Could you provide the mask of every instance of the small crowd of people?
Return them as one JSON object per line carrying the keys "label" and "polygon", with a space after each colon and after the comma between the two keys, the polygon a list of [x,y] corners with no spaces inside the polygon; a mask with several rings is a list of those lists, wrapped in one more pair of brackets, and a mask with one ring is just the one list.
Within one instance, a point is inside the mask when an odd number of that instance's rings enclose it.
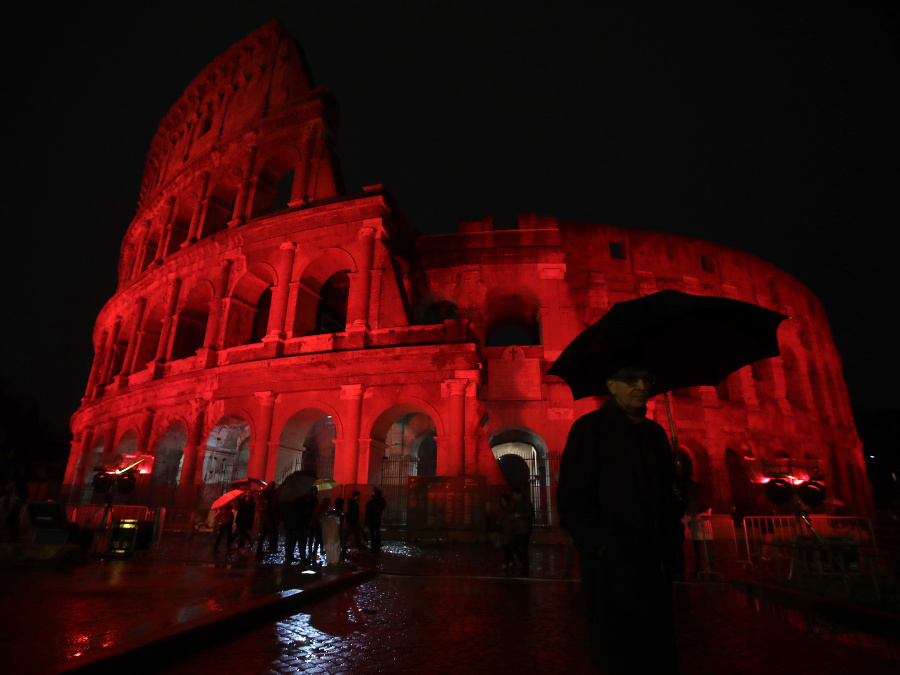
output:
{"label": "small crowd of people", "polygon": [[278,550],[280,527],[284,530],[284,564],[299,563],[309,565],[316,561],[319,555],[326,553],[323,529],[329,521],[337,524],[337,543],[340,560],[345,560],[349,543],[357,550],[369,549],[375,553],[380,552],[382,518],[387,502],[379,488],[375,488],[364,509],[360,507],[361,495],[359,490],[353,490],[349,499],[325,497],[320,499],[315,485],[300,497],[286,502],[279,502],[276,486],[271,483],[261,490],[245,492],[217,509],[216,517],[217,531],[213,547],[214,554],[218,554],[222,540],[225,539],[225,552],[229,553],[234,542],[238,550],[244,550],[253,542],[252,531],[255,522],[259,523],[256,541],[256,557]]}

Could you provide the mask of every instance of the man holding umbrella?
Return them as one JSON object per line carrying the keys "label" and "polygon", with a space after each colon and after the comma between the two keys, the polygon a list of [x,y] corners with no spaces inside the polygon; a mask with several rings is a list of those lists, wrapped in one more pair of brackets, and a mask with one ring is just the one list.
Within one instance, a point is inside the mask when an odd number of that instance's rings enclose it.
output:
{"label": "man holding umbrella", "polygon": [[[575,399],[607,394],[611,397],[599,409],[576,420],[571,429],[561,461],[557,503],[560,517],[579,549],[595,665],[606,673],[650,672],[677,673],[671,610],[671,584],[683,539],[682,510],[675,496],[676,461],[666,433],[659,424],[646,418],[646,402],[651,395],[694,386],[714,386],[738,368],[779,354],[776,330],[786,316],[745,302],[720,297],[692,295],[669,289],[636,299],[616,303],[602,318],[577,335],[547,372],[565,379]],[[666,396],[672,442],[677,446],[674,423]]]}
{"label": "man holding umbrella", "polygon": [[557,507],[579,549],[582,578],[586,595],[595,666],[608,673],[677,673],[671,606],[671,585],[674,563],[682,535],[681,512],[673,491],[675,468],[671,447],[663,427],[646,417],[646,405],[655,377],[642,364],[625,360],[613,365],[605,383],[611,397],[600,409],[577,420],[571,430],[561,460]]}

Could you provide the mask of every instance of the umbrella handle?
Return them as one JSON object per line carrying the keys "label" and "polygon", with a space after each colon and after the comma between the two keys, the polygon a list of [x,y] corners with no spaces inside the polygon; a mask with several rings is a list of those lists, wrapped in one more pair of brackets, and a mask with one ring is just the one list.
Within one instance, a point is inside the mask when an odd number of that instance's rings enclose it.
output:
{"label": "umbrella handle", "polygon": [[672,441],[673,451],[677,453],[678,449],[678,443],[674,425],[669,396],[668,392],[664,392],[664,397],[668,418],[670,429],[670,433]]}

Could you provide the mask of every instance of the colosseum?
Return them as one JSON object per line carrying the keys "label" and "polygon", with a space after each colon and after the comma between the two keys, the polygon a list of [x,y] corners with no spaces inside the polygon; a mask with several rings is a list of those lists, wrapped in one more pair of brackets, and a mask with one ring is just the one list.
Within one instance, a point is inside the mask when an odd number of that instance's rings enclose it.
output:
{"label": "colosseum", "polygon": [[[555,473],[572,421],[603,403],[595,397],[574,401],[566,383],[545,373],[570,340],[616,303],[665,288],[740,299],[788,314],[778,333],[782,355],[738,370],[717,386],[675,391],[671,398],[680,447],[692,460],[695,479],[707,488],[714,513],[753,513],[766,508],[760,487],[765,467],[792,462],[794,472],[821,473],[831,499],[816,508],[826,514],[839,507],[861,516],[871,513],[871,498],[840,364],[822,305],[801,283],[762,260],[714,243],[666,234],[524,214],[512,227],[484,219],[460,224],[456,233],[421,236],[380,184],[346,195],[336,157],[337,105],[327,88],[312,88],[299,46],[275,21],[230,47],[194,80],[162,121],[150,147],[136,213],[122,241],[116,294],[101,308],[93,335],[95,356],[82,404],[70,421],[74,439],[65,476],[66,499],[73,504],[103,501],[93,488],[94,469],[140,464],[135,487],[116,502],[201,513],[234,480],[248,476],[277,481],[301,467],[337,481],[345,490],[382,486],[389,501],[386,525],[447,531],[482,531],[490,503],[510,485],[529,486],[541,525],[555,525]],[[652,398],[649,414],[667,427],[665,406]]]}

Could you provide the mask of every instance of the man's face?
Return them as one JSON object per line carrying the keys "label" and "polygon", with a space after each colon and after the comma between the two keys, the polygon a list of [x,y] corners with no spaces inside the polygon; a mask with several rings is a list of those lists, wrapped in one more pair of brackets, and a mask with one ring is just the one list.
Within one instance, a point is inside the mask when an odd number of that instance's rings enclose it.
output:
{"label": "man's face", "polygon": [[626,408],[640,408],[645,405],[650,395],[650,391],[655,381],[649,370],[637,367],[628,367],[617,371],[611,378],[607,379],[607,385],[611,394],[619,404]]}

